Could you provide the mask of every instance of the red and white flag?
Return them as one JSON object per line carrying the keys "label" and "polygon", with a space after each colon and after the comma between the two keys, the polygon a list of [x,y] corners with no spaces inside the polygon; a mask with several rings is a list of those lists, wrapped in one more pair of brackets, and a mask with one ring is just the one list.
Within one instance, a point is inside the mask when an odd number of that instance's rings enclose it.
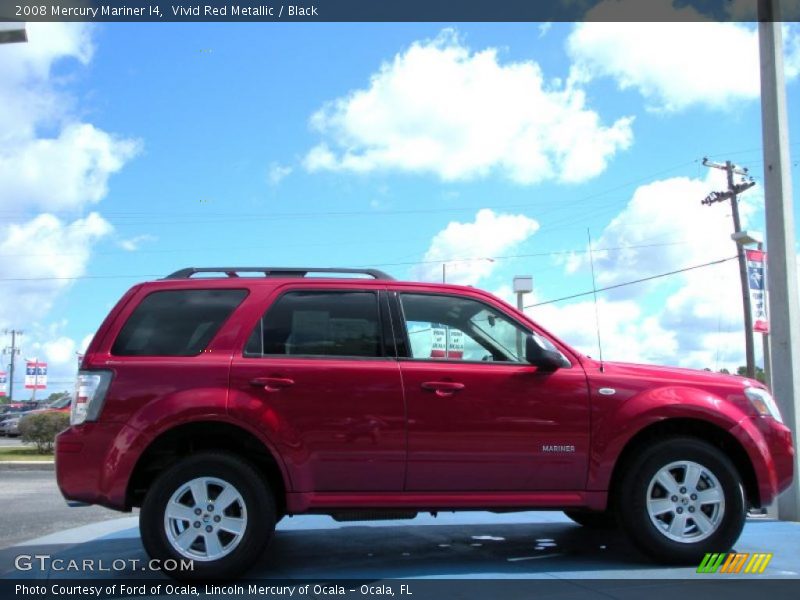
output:
{"label": "red and white flag", "polygon": [[769,333],[769,324],[767,314],[766,266],[766,252],[759,250],[745,250],[752,319],[754,332],[763,333]]}
{"label": "red and white flag", "polygon": [[26,366],[25,389],[46,389],[47,385],[47,363],[34,359],[26,361]]}

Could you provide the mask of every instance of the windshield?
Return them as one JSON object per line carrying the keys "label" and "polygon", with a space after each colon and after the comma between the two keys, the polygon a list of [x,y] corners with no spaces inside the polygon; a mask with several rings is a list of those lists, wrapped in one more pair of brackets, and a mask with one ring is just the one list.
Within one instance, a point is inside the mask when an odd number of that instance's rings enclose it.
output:
{"label": "windshield", "polygon": [[59,409],[68,407],[71,403],[71,396],[65,396],[58,399],[48,404],[48,408],[53,409]]}

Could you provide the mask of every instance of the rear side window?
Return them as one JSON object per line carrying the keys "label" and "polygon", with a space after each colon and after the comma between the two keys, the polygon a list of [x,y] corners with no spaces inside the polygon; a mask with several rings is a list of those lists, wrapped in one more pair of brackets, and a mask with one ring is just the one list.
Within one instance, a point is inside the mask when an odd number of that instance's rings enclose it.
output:
{"label": "rear side window", "polygon": [[148,295],[133,312],[119,334],[112,348],[112,354],[119,356],[193,356],[202,352],[226,320],[247,295],[247,291],[238,289],[210,290],[184,290],[157,291]]}
{"label": "rear side window", "polygon": [[372,292],[289,292],[278,299],[267,311],[249,338],[244,355],[250,357],[285,355],[332,357],[380,357],[384,355],[382,343],[377,294]]}

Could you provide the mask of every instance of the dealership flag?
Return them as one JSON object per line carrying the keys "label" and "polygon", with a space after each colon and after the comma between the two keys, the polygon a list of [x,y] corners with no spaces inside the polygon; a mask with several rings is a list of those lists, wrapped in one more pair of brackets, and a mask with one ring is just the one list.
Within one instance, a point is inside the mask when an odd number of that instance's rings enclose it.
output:
{"label": "dealership flag", "polygon": [[767,303],[765,270],[766,264],[766,252],[758,250],[746,250],[746,259],[749,291],[750,295],[753,326],[753,331],[761,333],[769,333],[769,325],[766,310],[766,301]]}
{"label": "dealership flag", "polygon": [[47,362],[40,362],[36,359],[26,361],[26,366],[25,389],[46,389],[47,385]]}
{"label": "dealership flag", "polygon": [[0,397],[5,397],[7,393],[6,389],[7,383],[7,373],[3,371],[0,371]]}

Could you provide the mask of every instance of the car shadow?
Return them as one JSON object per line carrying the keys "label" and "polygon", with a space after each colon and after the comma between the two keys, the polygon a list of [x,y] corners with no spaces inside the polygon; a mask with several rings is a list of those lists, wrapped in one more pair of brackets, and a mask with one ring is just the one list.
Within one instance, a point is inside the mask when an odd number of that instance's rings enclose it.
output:
{"label": "car shadow", "polygon": [[[595,531],[568,523],[482,523],[466,524],[384,525],[377,522],[369,524],[341,524],[328,528],[277,530],[267,550],[245,577],[251,579],[365,579],[475,577],[549,577],[560,572],[582,572],[582,577],[603,577],[602,571],[629,571],[639,569],[652,569],[654,565],[639,554],[618,531]],[[95,540],[77,544],[15,547],[0,551],[0,572],[4,578],[111,578],[154,579],[165,575],[147,568],[147,558],[138,535]],[[61,569],[50,568],[42,570],[35,560],[31,569],[22,572],[14,567],[15,557],[21,555],[48,555],[60,559]],[[81,571],[63,568],[71,562],[81,566]],[[83,569],[86,560],[94,560],[92,570]]]}

